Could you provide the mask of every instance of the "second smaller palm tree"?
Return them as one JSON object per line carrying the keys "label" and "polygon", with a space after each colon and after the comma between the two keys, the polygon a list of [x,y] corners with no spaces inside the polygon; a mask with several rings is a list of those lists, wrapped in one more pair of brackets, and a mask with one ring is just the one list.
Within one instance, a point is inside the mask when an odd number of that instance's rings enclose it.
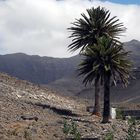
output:
{"label": "second smaller palm tree", "polygon": [[130,61],[129,61],[127,55],[128,57],[129,52],[124,51],[123,47],[119,45],[110,39],[105,37],[102,37],[98,39],[98,43],[92,46],[88,47],[84,53],[82,54],[85,58],[81,64],[80,65],[79,71],[80,71],[79,75],[83,75],[85,76],[83,82],[84,83],[86,84],[91,83],[96,79],[99,78],[104,84],[104,103],[103,118],[103,122],[105,123],[109,122],[110,114],[110,87],[111,79],[116,85],[116,83],[118,79],[123,82],[125,86],[126,85],[128,84],[129,76],[131,65]]}

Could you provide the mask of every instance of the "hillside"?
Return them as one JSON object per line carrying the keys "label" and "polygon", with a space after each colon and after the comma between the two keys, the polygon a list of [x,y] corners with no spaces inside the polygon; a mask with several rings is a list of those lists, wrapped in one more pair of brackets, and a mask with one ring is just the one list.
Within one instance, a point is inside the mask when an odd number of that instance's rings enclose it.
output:
{"label": "hillside", "polygon": [[21,53],[18,53],[14,54],[0,55],[0,70],[1,72],[5,72],[13,76],[15,76],[21,79],[27,80],[34,83],[41,84],[46,84],[61,78],[74,73],[75,69],[75,68],[79,62],[80,61],[78,56],[73,57],[69,58],[58,58],[46,57],[42,57],[35,55],[32,56]]}
{"label": "hillside", "polygon": [[[40,87],[26,81],[23,81],[9,76],[5,74],[0,74],[0,140],[28,140],[32,138],[34,140],[47,140],[45,139],[51,140],[55,140],[63,138],[64,136],[61,129],[63,121],[63,115],[71,115],[80,113],[80,109],[82,111],[85,106],[84,104],[69,98],[56,95],[55,92]],[[24,118],[28,118],[30,119],[26,121]]]}
{"label": "hillside", "polygon": [[[140,63],[140,41],[134,40],[130,40],[132,41],[126,42],[124,43],[125,47],[126,50],[131,52],[130,58],[133,63],[134,63],[133,66],[135,69],[136,67],[138,68],[135,75],[136,79],[137,80],[131,80],[130,83],[127,88],[123,88],[119,83],[117,86],[118,87],[111,87],[111,101],[114,102],[118,103],[121,102],[129,102],[127,103],[135,102],[139,103],[140,101]],[[94,85],[86,87],[82,84],[82,79],[83,78],[79,79],[75,76],[71,76],[69,77],[64,77],[48,84],[48,87],[50,87],[50,89],[54,89],[58,91],[61,94],[72,96],[74,96],[82,98],[91,99],[93,100],[94,96]]]}
{"label": "hillside", "polygon": [[[41,57],[37,55],[32,55],[32,56],[21,53],[18,53],[14,54],[0,55],[0,70],[1,72],[5,72],[13,76],[15,76],[21,79],[27,80],[34,83],[41,84],[48,84],[55,81],[65,77],[67,78],[72,76],[73,74],[75,77],[77,67],[81,60],[81,57],[77,55],[77,56],[72,57],[68,58],[58,58],[46,57]],[[136,40],[131,40],[133,41],[126,42],[124,43],[125,47],[126,50],[131,51],[132,51],[130,58],[130,59],[134,61],[136,67],[140,66],[140,42]]]}
{"label": "hillside", "polygon": [[[5,72],[13,76],[15,76],[21,79],[29,81],[34,83],[43,85],[48,87],[49,89],[56,90],[58,94],[64,95],[67,96],[71,96],[90,99],[94,98],[94,91],[93,86],[84,87],[82,83],[82,76],[81,78],[77,77],[77,72],[76,70],[82,58],[78,55],[70,58],[60,58],[42,57],[35,55],[32,56],[21,53],[16,53],[18,54],[14,54],[0,55],[0,70],[1,72]],[[139,97],[140,89],[139,84],[140,86],[140,73],[138,73],[135,81],[131,81],[131,82],[128,88],[124,89],[119,85],[117,86],[119,87],[112,87],[112,101],[115,102],[140,102]],[[136,40],[131,41],[123,43],[125,44],[125,49],[132,52],[130,56],[130,58],[134,63],[134,67],[140,67],[140,42]]]}
{"label": "hillside", "polygon": [[128,42],[123,43],[125,44],[125,48],[126,50],[131,52],[131,57],[130,55],[131,61],[132,59],[135,66],[139,66],[140,68],[140,41],[136,40],[132,40]]}
{"label": "hillside", "polygon": [[[76,97],[90,100],[94,100],[94,86],[91,86],[85,87],[79,79],[79,82],[76,78],[72,77],[70,78],[68,78],[57,80],[54,82],[49,84],[49,89],[53,89],[57,91],[60,95],[72,96]],[[131,81],[127,88],[124,88],[122,85],[118,84],[117,87],[111,87],[111,102],[116,103],[123,103],[121,102],[130,103],[139,103],[140,101],[140,79],[136,79]],[[103,93],[102,95],[101,94],[103,100]]]}
{"label": "hillside", "polygon": [[[114,134],[115,136],[115,140],[119,140],[126,137],[126,133],[128,128],[128,124],[124,121],[118,120],[112,120],[111,123],[105,125],[101,123],[101,118],[99,117],[91,116],[86,110],[87,103],[83,100],[79,100],[67,97],[60,96],[53,91],[51,91],[45,88],[40,87],[26,81],[23,81],[13,77],[11,77],[6,74],[0,73],[0,140],[65,140],[65,136],[62,131],[64,122],[64,120],[70,121],[71,119],[78,125],[78,129],[83,138],[98,138],[98,140],[102,140],[102,139],[106,134],[109,130],[112,130],[112,125],[114,125],[116,130]],[[138,110],[140,107],[135,105]]]}

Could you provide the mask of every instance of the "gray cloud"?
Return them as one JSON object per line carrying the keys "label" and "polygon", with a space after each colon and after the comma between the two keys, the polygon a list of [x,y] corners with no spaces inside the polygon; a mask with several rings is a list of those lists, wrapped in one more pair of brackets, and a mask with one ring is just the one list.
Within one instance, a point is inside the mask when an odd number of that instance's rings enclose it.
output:
{"label": "gray cloud", "polygon": [[29,54],[35,54],[58,57],[67,57],[73,55],[67,51],[67,46],[72,41],[68,38],[69,34],[67,28],[71,26],[70,23],[74,21],[76,17],[79,18],[81,13],[85,13],[86,9],[95,6],[95,7],[100,5],[110,10],[113,16],[117,16],[124,24],[127,28],[127,31],[124,37],[122,37],[122,41],[126,41],[130,40],[134,38],[140,40],[140,24],[139,26],[140,20],[140,6],[136,5],[127,5],[115,4],[108,2],[103,2],[96,0],[91,3],[87,0],[67,0],[63,1],[49,0],[8,0],[0,3],[0,53],[3,54],[8,53],[23,52]]}

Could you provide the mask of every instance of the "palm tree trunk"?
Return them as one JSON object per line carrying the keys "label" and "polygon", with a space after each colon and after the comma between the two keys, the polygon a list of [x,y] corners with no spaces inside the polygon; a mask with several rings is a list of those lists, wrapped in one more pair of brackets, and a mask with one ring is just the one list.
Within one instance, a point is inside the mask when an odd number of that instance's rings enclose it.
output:
{"label": "palm tree trunk", "polygon": [[97,116],[101,116],[100,111],[100,83],[99,78],[98,76],[95,80],[95,102],[93,114]]}
{"label": "palm tree trunk", "polygon": [[108,74],[105,74],[104,79],[104,103],[103,114],[103,118],[102,123],[108,123],[110,118],[110,80],[111,76],[110,78],[110,73],[106,73]]}

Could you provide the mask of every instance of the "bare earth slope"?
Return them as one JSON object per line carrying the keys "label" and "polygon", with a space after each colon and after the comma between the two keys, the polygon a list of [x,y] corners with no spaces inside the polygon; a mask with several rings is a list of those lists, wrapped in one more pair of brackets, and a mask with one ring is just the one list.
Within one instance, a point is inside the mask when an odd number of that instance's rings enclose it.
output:
{"label": "bare earth slope", "polygon": [[[71,115],[72,112],[76,113],[80,113],[78,112],[83,106],[79,103],[78,105],[74,100],[68,98],[55,95],[53,92],[46,89],[43,89],[28,82],[19,80],[13,77],[11,77],[5,74],[0,74],[0,140],[21,140],[28,139],[28,137],[32,137],[33,140],[50,140],[63,138],[61,127],[62,127],[62,121],[63,119],[60,114],[62,109],[65,111],[65,110],[69,111]],[[37,117],[39,121],[24,121],[21,116],[30,117]]]}
{"label": "bare earth slope", "polygon": [[124,121],[113,120],[112,123],[106,124],[101,124],[101,118],[97,118],[94,116],[92,116],[85,111],[86,103],[82,100],[74,99],[66,97],[61,96],[52,91],[35,85],[28,82],[19,80],[15,78],[2,73],[0,73],[0,140],[66,140],[62,130],[63,126],[64,118],[68,120],[73,119],[77,123],[79,132],[81,133],[82,137],[89,138],[87,137],[93,138],[97,137],[101,140],[108,131],[112,129],[111,125],[115,125],[115,140],[121,140],[125,139],[128,126],[128,124]]}

